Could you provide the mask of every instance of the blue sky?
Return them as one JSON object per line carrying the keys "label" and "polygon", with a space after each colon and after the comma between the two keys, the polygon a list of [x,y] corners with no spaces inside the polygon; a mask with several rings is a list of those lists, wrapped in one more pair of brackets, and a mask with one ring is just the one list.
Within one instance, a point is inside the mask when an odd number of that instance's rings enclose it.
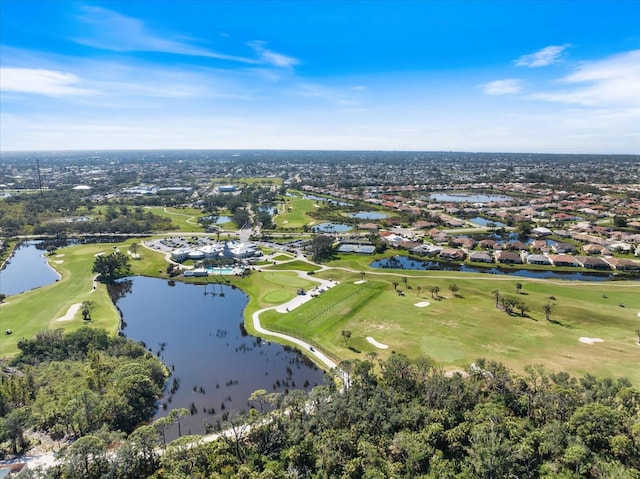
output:
{"label": "blue sky", "polygon": [[0,150],[137,149],[141,148],[424,150],[568,153],[640,153],[640,0],[579,1],[270,1],[125,1],[0,0]]}

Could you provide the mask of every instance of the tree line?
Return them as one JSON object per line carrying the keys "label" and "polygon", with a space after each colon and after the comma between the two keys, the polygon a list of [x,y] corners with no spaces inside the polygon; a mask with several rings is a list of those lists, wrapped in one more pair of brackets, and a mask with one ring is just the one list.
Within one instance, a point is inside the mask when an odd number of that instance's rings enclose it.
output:
{"label": "tree line", "polygon": [[[154,479],[185,478],[413,478],[584,478],[631,479],[640,477],[640,392],[625,379],[598,378],[588,375],[577,379],[565,373],[550,373],[540,366],[527,366],[525,375],[516,375],[499,363],[480,359],[460,373],[447,374],[429,358],[411,359],[395,352],[387,359],[343,362],[340,366],[350,387],[340,390],[338,375],[328,374],[325,383],[309,392],[291,391],[286,395],[258,390],[249,398],[250,410],[222,415],[213,430],[224,434],[212,442],[195,442],[194,437],[182,437],[165,446],[162,433],[169,424],[177,423],[184,412],[140,428],[126,438],[113,439],[102,432],[76,442],[65,451],[60,465],[43,474],[33,470],[30,477],[74,477],[101,478],[149,477]],[[116,442],[117,452],[107,453]]]}

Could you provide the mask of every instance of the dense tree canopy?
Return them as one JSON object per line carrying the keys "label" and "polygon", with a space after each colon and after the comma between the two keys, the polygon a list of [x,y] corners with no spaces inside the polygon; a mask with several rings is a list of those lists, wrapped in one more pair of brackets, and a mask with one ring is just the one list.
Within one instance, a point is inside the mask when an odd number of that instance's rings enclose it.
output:
{"label": "dense tree canopy", "polygon": [[59,438],[68,435],[81,437],[94,433],[105,426],[108,430],[130,432],[152,416],[168,373],[160,361],[140,344],[121,337],[110,338],[104,330],[85,327],[64,335],[61,330],[50,330],[40,333],[33,339],[19,341],[20,353],[11,363],[13,374],[0,374],[0,441],[10,441],[14,453],[27,446],[23,431],[30,427]]}
{"label": "dense tree canopy", "polygon": [[100,274],[100,279],[108,283],[113,283],[116,279],[124,277],[130,274],[130,270],[131,268],[128,256],[118,251],[114,251],[113,253],[106,255],[97,255],[93,264],[92,272]]}
{"label": "dense tree canopy", "polygon": [[117,453],[106,454],[109,438],[101,431],[70,448],[61,465],[49,472],[48,477],[70,478],[82,471],[83,477],[120,478],[130,477],[171,478],[368,478],[409,477],[465,479],[470,478],[560,478],[637,479],[640,466],[640,392],[623,379],[574,378],[565,373],[550,374],[540,366],[529,367],[525,376],[516,376],[499,363],[478,360],[465,371],[449,375],[428,359],[413,360],[396,353],[387,360],[376,363],[366,360],[341,365],[348,372],[350,387],[340,391],[337,376],[328,375],[326,383],[308,393],[292,390],[286,395],[257,391],[248,399],[252,408],[248,413],[229,413],[221,417],[216,429],[223,433],[217,441],[194,444],[194,438],[182,437],[164,447],[163,431],[171,421],[179,421],[180,413],[139,429],[118,445]]}

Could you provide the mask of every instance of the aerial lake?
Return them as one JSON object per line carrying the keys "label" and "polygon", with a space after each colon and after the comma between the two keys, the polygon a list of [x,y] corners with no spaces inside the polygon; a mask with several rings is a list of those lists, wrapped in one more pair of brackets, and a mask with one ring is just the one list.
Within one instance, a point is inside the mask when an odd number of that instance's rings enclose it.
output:
{"label": "aerial lake", "polygon": [[[25,242],[15,249],[13,256],[9,260],[4,269],[0,271],[0,292],[8,296],[17,294],[50,284],[56,281],[59,277],[57,273],[48,265],[45,251],[37,248],[38,242]],[[55,255],[49,259],[55,261]]]}
{"label": "aerial lake", "polygon": [[375,211],[361,211],[357,212],[354,212],[347,214],[348,217],[360,219],[373,220],[377,220],[387,218],[387,214]]}
{"label": "aerial lake", "polygon": [[409,258],[405,256],[396,256],[373,261],[370,266],[374,268],[409,270],[431,270],[448,271],[467,272],[506,275],[517,277],[545,279],[556,279],[590,281],[604,281],[613,279],[614,277],[611,273],[583,272],[578,270],[575,272],[559,272],[548,270],[536,270],[518,269],[517,265],[512,267],[506,268],[494,266],[481,267],[469,266],[463,263],[453,263],[434,260],[420,260]]}
{"label": "aerial lake", "polygon": [[[286,392],[292,389],[308,389],[323,383],[324,373],[306,358],[294,350],[247,334],[243,327],[243,311],[248,301],[247,296],[240,290],[224,284],[196,285],[144,277],[135,277],[120,282],[111,290],[112,296],[122,314],[125,325],[122,332],[129,338],[143,342],[170,367],[172,372],[155,418],[166,416],[172,408],[191,408],[192,414],[181,421],[182,434],[201,434],[205,432],[205,424],[214,424],[221,415],[232,410],[248,410],[248,399],[252,392],[263,388],[270,392]],[[176,438],[177,429],[168,433]]]}
{"label": "aerial lake", "polygon": [[343,233],[352,229],[352,226],[345,224],[325,222],[326,223],[321,223],[312,227],[313,231],[317,233],[328,233],[332,234],[337,233]]}

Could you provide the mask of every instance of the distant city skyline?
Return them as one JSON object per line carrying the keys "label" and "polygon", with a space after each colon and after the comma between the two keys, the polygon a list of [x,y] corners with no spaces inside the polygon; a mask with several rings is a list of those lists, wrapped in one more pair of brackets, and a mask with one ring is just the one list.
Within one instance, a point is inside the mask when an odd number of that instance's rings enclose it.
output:
{"label": "distant city skyline", "polygon": [[627,0],[597,1],[243,1],[131,1],[1,0],[0,15],[0,150],[201,149],[278,149],[448,151],[623,154],[640,154],[640,2]]}

